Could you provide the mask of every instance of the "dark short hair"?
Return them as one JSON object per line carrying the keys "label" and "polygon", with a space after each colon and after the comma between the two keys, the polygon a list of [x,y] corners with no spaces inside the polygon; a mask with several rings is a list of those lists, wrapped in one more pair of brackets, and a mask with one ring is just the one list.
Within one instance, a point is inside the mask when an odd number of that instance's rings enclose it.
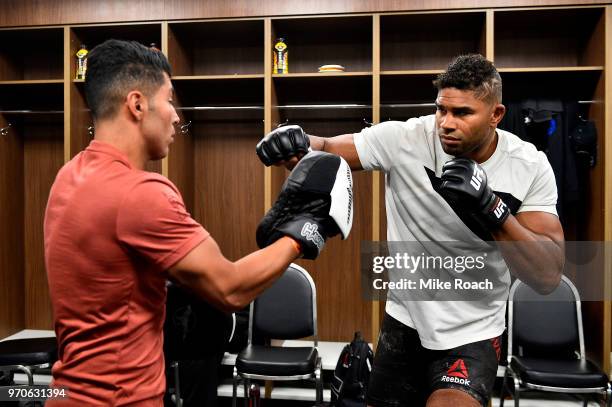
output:
{"label": "dark short hair", "polygon": [[448,66],[446,71],[438,75],[437,79],[433,82],[435,87],[439,90],[452,87],[461,90],[473,90],[477,98],[501,103],[502,99],[502,80],[497,70],[493,64],[480,54],[470,54],[459,56],[452,61]]}
{"label": "dark short hair", "polygon": [[94,120],[112,118],[117,112],[122,101],[129,92],[135,89],[139,90],[148,96],[154,94],[164,82],[164,72],[171,76],[171,67],[166,57],[159,51],[148,48],[141,44],[133,41],[123,41],[110,39],[92,49],[88,56],[85,84],[85,95],[93,116]]}

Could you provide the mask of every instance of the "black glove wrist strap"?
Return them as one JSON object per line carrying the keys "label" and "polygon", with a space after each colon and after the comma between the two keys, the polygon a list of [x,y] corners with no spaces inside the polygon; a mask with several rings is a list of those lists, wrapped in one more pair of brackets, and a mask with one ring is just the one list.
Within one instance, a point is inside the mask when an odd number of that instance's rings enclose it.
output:
{"label": "black glove wrist strap", "polygon": [[491,198],[488,203],[484,207],[482,213],[485,222],[489,229],[494,230],[500,228],[506,220],[510,214],[510,210],[500,197],[493,193],[491,193]]}

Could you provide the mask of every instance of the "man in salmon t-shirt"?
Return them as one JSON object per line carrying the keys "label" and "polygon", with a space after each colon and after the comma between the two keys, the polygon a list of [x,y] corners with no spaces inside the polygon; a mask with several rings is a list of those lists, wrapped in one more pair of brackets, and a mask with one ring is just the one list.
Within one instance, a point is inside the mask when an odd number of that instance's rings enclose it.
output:
{"label": "man in salmon t-shirt", "polygon": [[[190,216],[176,187],[166,177],[143,170],[148,161],[167,156],[179,119],[174,107],[169,63],[162,53],[134,42],[110,40],[91,50],[85,92],[95,123],[95,139],[60,170],[51,190],[44,221],[45,257],[56,332],[59,345],[58,360],[53,367],[53,386],[67,388],[70,398],[48,401],[48,406],[120,405],[161,407],[165,385],[162,330],[165,316],[166,279],[170,278],[224,311],[241,309],[272,283],[300,255],[315,258],[325,239],[336,234],[330,226],[330,215],[317,209],[301,207],[293,201],[291,209],[279,198],[275,205],[284,209],[265,216],[257,232],[267,238],[263,248],[235,262],[226,259],[209,233]],[[316,248],[295,230],[312,225],[319,235]],[[309,166],[304,166],[299,176],[308,178]],[[292,185],[293,197],[301,186]]]}

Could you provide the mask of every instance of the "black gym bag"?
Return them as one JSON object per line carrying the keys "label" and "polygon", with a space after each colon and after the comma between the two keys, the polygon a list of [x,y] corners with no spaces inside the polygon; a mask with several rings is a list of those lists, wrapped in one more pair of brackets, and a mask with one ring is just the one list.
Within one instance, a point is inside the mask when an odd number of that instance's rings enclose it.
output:
{"label": "black gym bag", "polygon": [[373,353],[367,342],[363,340],[362,336],[360,332],[356,332],[353,341],[345,346],[341,353],[335,369],[331,384],[331,406],[340,407],[366,407],[366,395],[373,359]]}

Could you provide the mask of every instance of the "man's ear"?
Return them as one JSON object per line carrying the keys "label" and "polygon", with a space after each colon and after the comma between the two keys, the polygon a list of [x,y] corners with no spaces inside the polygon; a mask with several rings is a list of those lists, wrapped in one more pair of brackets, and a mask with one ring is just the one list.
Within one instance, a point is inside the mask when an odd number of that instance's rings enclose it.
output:
{"label": "man's ear", "polygon": [[139,91],[134,90],[128,93],[126,97],[126,104],[128,109],[132,115],[136,120],[141,120],[143,116],[143,112],[146,110],[147,104],[146,97]]}
{"label": "man's ear", "polygon": [[503,104],[499,103],[497,104],[496,104],[491,115],[490,122],[491,127],[496,127],[503,118],[505,114],[506,110],[505,106]]}

